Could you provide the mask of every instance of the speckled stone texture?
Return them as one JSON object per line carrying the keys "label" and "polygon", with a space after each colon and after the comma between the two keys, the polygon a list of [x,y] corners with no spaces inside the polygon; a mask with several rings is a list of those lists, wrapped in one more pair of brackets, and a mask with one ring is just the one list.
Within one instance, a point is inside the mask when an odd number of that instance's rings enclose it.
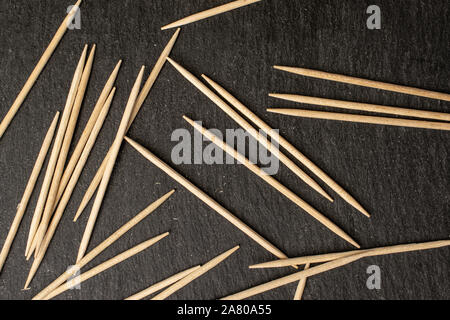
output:
{"label": "speckled stone texture", "polygon": [[[366,1],[338,0],[265,0],[256,4],[185,26],[171,56],[196,75],[206,74],[222,85],[283,135],[344,187],[372,213],[370,221],[322,184],[336,200],[334,204],[327,202],[282,165],[276,177],[355,238],[364,248],[445,239],[450,236],[450,166],[449,162],[450,136],[448,132],[304,119],[266,113],[268,107],[320,108],[295,104],[269,98],[269,92],[294,93],[328,98],[450,112],[450,103],[297,76],[272,69],[274,64],[304,67],[445,92],[449,92],[450,29],[448,1],[388,0]],[[160,27],[185,16],[227,2],[223,0],[96,0],[85,0],[81,8],[82,30],[69,30],[0,143],[0,246],[5,239],[46,131],[56,111],[63,108],[77,60],[85,43],[96,43],[98,48],[92,75],[75,136],[78,140],[107,77],[120,58],[125,59],[117,81],[117,93],[107,119],[51,245],[29,291],[22,291],[30,265],[24,258],[26,238],[42,180],[42,173],[0,279],[0,299],[29,299],[73,264],[92,204],[86,210],[77,224],[72,219],[84,193],[113,139],[139,67],[145,63],[148,74],[174,30],[160,31]],[[275,259],[271,255],[137,153],[131,146],[124,144],[119,155],[90,244],[89,251],[146,206],[173,188],[178,190],[169,201],[88,265],[86,270],[147,239],[170,230],[171,235],[153,247],[82,284],[82,289],[65,292],[57,299],[122,299],[178,272],[206,261],[238,244],[242,248],[222,264],[169,298],[174,299],[215,299],[292,273],[292,269],[248,270],[249,265]],[[348,250],[352,248],[241,165],[173,165],[176,169],[290,256],[299,256]],[[450,248],[429,251],[368,258],[308,280],[304,299],[450,299]],[[43,0],[39,1],[5,0],[0,2],[0,118],[4,116],[62,20],[71,1]],[[207,128],[236,129],[237,125],[170,66],[166,64],[128,135],[171,164],[172,132],[180,127],[192,130],[181,115],[202,121]],[[372,3],[381,7],[382,30],[368,30],[366,9]],[[254,297],[260,299],[293,299],[296,283]],[[381,270],[381,290],[368,290],[366,268],[377,264]]]}

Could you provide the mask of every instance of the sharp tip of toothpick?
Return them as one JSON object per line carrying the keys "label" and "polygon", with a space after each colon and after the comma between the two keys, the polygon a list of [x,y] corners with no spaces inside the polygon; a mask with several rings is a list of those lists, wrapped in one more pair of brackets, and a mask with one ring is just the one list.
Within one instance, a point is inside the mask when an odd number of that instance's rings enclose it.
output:
{"label": "sharp tip of toothpick", "polygon": [[22,289],[20,290],[23,291],[28,291],[32,288],[29,287],[26,287],[26,286]]}

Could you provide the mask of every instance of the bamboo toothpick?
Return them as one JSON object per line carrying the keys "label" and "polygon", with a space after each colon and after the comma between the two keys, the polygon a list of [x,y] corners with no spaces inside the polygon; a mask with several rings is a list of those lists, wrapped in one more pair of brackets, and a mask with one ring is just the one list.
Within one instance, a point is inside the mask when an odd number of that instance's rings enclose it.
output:
{"label": "bamboo toothpick", "polygon": [[87,61],[84,67],[80,81],[78,86],[71,113],[59,155],[47,201],[41,222],[35,237],[36,244],[35,257],[37,255],[49,223],[57,204],[56,200],[57,194],[60,184],[70,147],[73,137],[83,101],[91,73],[95,55],[96,45],[94,44],[91,50]]}
{"label": "bamboo toothpick", "polygon": [[16,215],[10,228],[6,239],[0,254],[0,272],[2,271],[3,267],[8,255],[12,244],[26,210],[29,200],[32,194],[42,168],[49,149],[55,132],[59,117],[60,112],[57,112],[52,122],[50,127],[47,132],[33,169],[29,179],[22,198],[18,206]]}
{"label": "bamboo toothpick", "polygon": [[85,46],[81,57],[78,63],[71,85],[59,126],[57,132],[54,144],[52,150],[43,184],[41,190],[32,221],[27,243],[25,256],[29,257],[32,252],[31,248],[43,214],[44,207],[47,201],[47,198],[56,168],[66,129],[68,125],[76,93],[81,77],[87,52],[87,46]]}
{"label": "bamboo toothpick", "polygon": [[64,35],[66,31],[68,26],[72,21],[80,5],[82,0],[78,0],[72,9],[68,14],[58,29],[56,33],[31,74],[27,80],[24,86],[19,94],[8,112],[2,121],[0,125],[0,138],[2,137],[11,122],[23,103],[47,63]]}
{"label": "bamboo toothpick", "polygon": [[86,143],[89,138],[94,126],[105,103],[113,87],[121,66],[123,60],[120,60],[115,67],[109,78],[106,83],[99,97],[88,121],[77,144],[69,161],[65,169],[60,185],[58,192],[57,201],[61,198],[66,187],[77,164],[81,154],[83,151]]}
{"label": "bamboo toothpick", "polygon": [[[167,58],[172,50],[179,35],[181,29],[177,29],[176,31],[162,52],[153,69],[143,88],[140,93],[138,98],[129,123],[128,129],[130,128],[147,97],[149,93],[160,73],[165,63]],[[93,196],[100,182],[106,167],[107,160],[110,155],[111,149],[110,149],[104,159],[101,165],[97,171],[86,192],[82,200],[76,213],[76,216],[79,217],[83,212],[86,207]]]}
{"label": "bamboo toothpick", "polygon": [[104,198],[117,157],[125,135],[126,133],[129,121],[138,96],[145,68],[144,65],[140,70],[131,92],[115,139],[112,146],[111,154],[108,158],[108,161],[93,205],[79,249],[77,259],[77,263],[82,259],[87,249],[95,224],[101,206]]}
{"label": "bamboo toothpick", "polygon": [[[80,269],[86,265],[106,249],[114,243],[123,235],[139,223],[163,204],[172,196],[175,191],[174,189],[150,205],[121,227],[115,232],[85,256],[79,263],[75,265],[75,268],[68,270],[50,284],[32,299],[42,299],[52,291],[59,287],[63,283],[72,276]],[[49,232],[55,232],[50,226]],[[36,269],[34,262],[32,269]],[[50,238],[47,233],[46,240]],[[48,242],[45,240],[44,244]]]}
{"label": "bamboo toothpick", "polygon": [[160,282],[155,284],[148,288],[125,299],[126,300],[141,300],[160,290],[161,290],[175,283],[184,278],[188,275],[197,270],[201,267],[198,265],[168,278]]}
{"label": "bamboo toothpick", "polygon": [[353,197],[321,169],[283,137],[273,129],[260,118],[219,85],[203,74],[203,78],[217,91],[237,109],[249,119],[266,132],[270,136],[277,141],[285,149],[299,161],[309,169],[347,202],[359,211],[368,217],[371,215]]}
{"label": "bamboo toothpick", "polygon": [[365,256],[362,254],[358,254],[339,259],[313,267],[307,270],[300,271],[300,272],[271,281],[240,292],[226,297],[220,300],[240,300],[248,298],[264,292],[272,290],[277,288],[294,282],[299,281],[304,278],[310,277],[330,270],[338,268],[358,260]]}
{"label": "bamboo toothpick", "polygon": [[303,181],[319,193],[330,201],[334,201],[322,188],[319,184],[310,177],[291,160],[285,155],[264,136],[260,133],[248,122],[218,96],[191,73],[183,67],[168,57],[168,60],[183,76],[212,101],[223,111],[243,128],[263,146],[275,156]]}
{"label": "bamboo toothpick", "polygon": [[328,112],[314,111],[299,109],[266,109],[269,112],[299,117],[329,120],[335,120],[340,121],[373,124],[381,125],[405,127],[427,129],[450,131],[450,123],[440,122],[435,122],[415,120],[369,116],[350,114]]}
{"label": "bamboo toothpick", "polygon": [[281,259],[285,259],[286,255],[273,245],[253,230],[239,219],[200,189],[169,166],[149,151],[134,141],[127,137],[124,139],[129,143],[140,153],[147,159],[194,195],[211,208],[261,246],[272,254]]}
{"label": "bamboo toothpick", "polygon": [[[337,268],[366,257],[378,255],[381,253],[377,253],[372,250],[364,250],[362,252],[334,260],[306,270],[257,286],[229,296],[222,299],[223,300],[236,300],[243,299],[262,293],[305,278]],[[446,246],[450,246],[450,240],[446,240],[429,243],[417,244],[388,247],[388,249],[383,249],[383,254],[391,254],[405,252],[438,248]]]}
{"label": "bamboo toothpick", "polygon": [[204,19],[220,14],[245,6],[261,1],[262,0],[237,0],[223,5],[194,14],[174,22],[161,28],[161,30],[164,30],[176,27],[178,27],[198,21]]}
{"label": "bamboo toothpick", "polygon": [[233,248],[218,256],[205,264],[195,271],[188,275],[184,278],[172,285],[168,288],[150,300],[163,300],[184,287],[207,272],[215,267],[222,262],[239,249],[239,245]]}
{"label": "bamboo toothpick", "polygon": [[[305,288],[307,280],[307,278],[305,277],[300,280],[294,296],[294,300],[299,301],[297,300],[302,300],[302,298]],[[304,270],[308,270],[310,268],[310,264],[309,263],[305,266]]]}
{"label": "bamboo toothpick", "polygon": [[450,121],[450,114],[446,113],[435,112],[422,110],[402,108],[396,107],[361,103],[337,100],[290,94],[282,94],[274,93],[269,95],[270,97],[301,103],[339,108],[360,111],[371,112],[395,115],[428,119],[444,121]]}
{"label": "bamboo toothpick", "polygon": [[143,251],[161,240],[169,235],[169,232],[168,232],[161,235],[146,241],[124,252],[101,264],[87,271],[76,277],[70,281],[62,285],[58,288],[45,297],[44,300],[49,300],[72,288],[73,286],[81,283],[109,269],[118,264]]}
{"label": "bamboo toothpick", "polygon": [[422,250],[438,248],[450,245],[450,240],[444,240],[440,241],[436,241],[421,243],[417,243],[393,246],[389,246],[371,249],[355,250],[337,253],[331,253],[320,255],[308,256],[289,259],[273,261],[250,266],[251,269],[266,268],[276,268],[285,267],[293,265],[301,265],[309,263],[319,263],[331,261],[352,255],[361,253],[365,253],[369,256],[385,255],[388,254]]}
{"label": "bamboo toothpick", "polygon": [[426,90],[405,86],[392,84],[376,81],[364,79],[331,73],[308,69],[302,68],[279,66],[274,66],[274,68],[280,70],[304,76],[316,78],[338,82],[373,88],[389,91],[405,94],[419,96],[433,99],[437,99],[446,101],[450,101],[450,94],[443,93]]}
{"label": "bamboo toothpick", "polygon": [[256,165],[252,163],[244,156],[211,132],[197,123],[185,116],[182,117],[199,132],[204,136],[210,140],[221,149],[248,168],[253,173],[261,178],[267,183],[294,203],[334,233],[354,246],[358,248],[360,247],[352,238],[330,220],[302,199],[271,176],[266,174]]}
{"label": "bamboo toothpick", "polygon": [[91,150],[108,112],[115,92],[115,88],[113,88],[108,99],[105,104],[100,114],[94,127],[84,150],[62,197],[56,209],[48,229],[43,240],[42,244],[34,261],[25,285],[27,289],[30,282],[31,282],[46,252],[64,212],[77,183]]}

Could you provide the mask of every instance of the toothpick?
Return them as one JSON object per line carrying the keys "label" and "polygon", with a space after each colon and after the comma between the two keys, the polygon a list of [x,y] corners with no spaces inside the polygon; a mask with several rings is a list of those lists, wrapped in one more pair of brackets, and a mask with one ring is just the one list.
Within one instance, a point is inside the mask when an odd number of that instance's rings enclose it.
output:
{"label": "toothpick", "polygon": [[44,208],[57,164],[65,133],[68,124],[74,101],[76,92],[80,81],[85,60],[87,52],[87,46],[85,46],[81,57],[78,63],[71,85],[59,126],[57,132],[54,144],[53,146],[46,173],[33,217],[27,243],[25,256],[29,256],[32,252],[31,247],[40,223]]}
{"label": "toothpick", "polygon": [[66,187],[77,164],[81,154],[83,151],[86,143],[90,136],[94,126],[113,87],[119,72],[123,60],[120,60],[115,67],[109,78],[106,83],[100,95],[88,121],[77,144],[69,161],[66,167],[62,178],[61,179],[60,186],[58,191],[57,202],[58,202],[62,195]]}
{"label": "toothpick", "polygon": [[[243,299],[268,291],[305,278],[337,268],[358,260],[362,258],[371,256],[378,255],[370,250],[366,250],[363,252],[331,261],[294,274],[248,289],[236,294],[234,294],[222,299],[223,300],[238,300]],[[389,254],[429,249],[442,247],[450,245],[450,241],[448,240],[426,244],[406,245],[390,247],[390,249],[383,251],[385,254]]]}
{"label": "toothpick", "polygon": [[[181,29],[177,29],[177,30],[172,37],[164,49],[160,56],[144,86],[140,93],[133,111],[128,128],[129,129],[134,121],[134,120],[144,103],[149,93],[160,73],[177,39]],[[106,167],[106,164],[110,155],[111,149],[110,149],[104,159],[102,163],[87,190],[82,200],[76,213],[76,217],[79,217],[83,212],[86,207],[93,196],[100,182]]]}
{"label": "toothpick", "polygon": [[262,0],[237,0],[214,8],[197,13],[184,18],[174,22],[161,28],[161,30],[164,30],[176,27],[179,27],[188,24],[220,14],[239,8],[245,6],[261,1]]}
{"label": "toothpick", "polygon": [[364,257],[363,254],[358,254],[339,259],[326,263],[320,265],[303,271],[268,282],[243,291],[226,297],[220,300],[240,300],[248,298],[264,292],[269,291],[288,284],[299,281],[304,278],[306,278],[334,269],[341,267],[350,263],[358,260]]}
{"label": "toothpick", "polygon": [[72,9],[68,14],[57,31],[53,38],[29,77],[26,82],[24,86],[6,115],[0,124],[0,138],[2,137],[11,122],[23,103],[29,93],[34,85],[37,79],[46,65],[59,43],[66,31],[68,26],[72,21],[80,5],[82,0],[78,0]]}
{"label": "toothpick", "polygon": [[395,115],[428,119],[444,121],[450,121],[450,114],[444,113],[421,110],[403,108],[379,105],[370,104],[328,99],[298,95],[288,94],[281,94],[273,93],[268,95],[272,97],[289,101],[314,105],[326,106],[359,111],[371,112]]}
{"label": "toothpick", "polygon": [[98,118],[83,152],[63,195],[56,209],[48,229],[43,240],[42,244],[34,261],[25,285],[26,289],[32,280],[46,252],[64,212],[77,183],[92,148],[108,112],[115,92],[115,88],[113,88]]}
{"label": "toothpick", "polygon": [[218,265],[239,249],[239,245],[233,248],[218,256],[202,266],[198,269],[179,281],[172,285],[168,288],[150,300],[163,300],[201,276]]}
{"label": "toothpick", "polygon": [[127,129],[131,114],[137,98],[141,84],[145,68],[146,67],[142,67],[133,87],[126,107],[115,139],[112,146],[112,150],[106,166],[104,174],[97,193],[91,213],[88,220],[78,252],[77,261],[78,262],[82,259],[87,249],[95,223],[103,201],[115,163]]}
{"label": "toothpick", "polygon": [[362,123],[383,125],[405,127],[429,129],[450,131],[450,123],[413,120],[394,118],[390,118],[349,114],[305,110],[301,109],[267,109],[268,112],[300,117],[309,118],[329,120],[335,120],[349,122],[355,122]]}
{"label": "toothpick", "polygon": [[[91,73],[95,54],[96,46],[93,45],[81,77],[77,90],[70,117],[64,137],[55,171],[45,207],[44,213],[39,227],[35,237],[36,244],[36,248],[40,248],[53,212],[54,212],[56,205],[56,200],[57,194],[60,184],[70,147],[73,137],[83,101],[88,83]],[[38,250],[35,250],[35,257],[38,253]]]}
{"label": "toothpick", "polygon": [[155,284],[148,288],[140,292],[125,299],[126,300],[141,300],[160,290],[161,290],[175,283],[184,278],[188,275],[197,270],[201,267],[200,266],[196,266],[194,267],[189,269],[172,276],[167,279]]}
{"label": "toothpick", "polygon": [[124,261],[148,248],[161,240],[169,235],[169,232],[168,232],[161,235],[146,241],[130,249],[95,267],[76,277],[69,282],[62,285],[54,291],[44,298],[44,300],[49,300],[72,288],[73,286],[81,283],[103,272]]}
{"label": "toothpick", "polygon": [[[294,296],[294,300],[299,301],[297,300],[302,300],[302,298],[305,288],[307,280],[307,278],[305,277],[300,280]],[[304,270],[308,270],[310,268],[310,264],[309,263],[305,266]]]}
{"label": "toothpick", "polygon": [[149,151],[134,141],[125,136],[125,140],[147,159],[194,195],[211,208],[257,243],[280,259],[285,259],[286,255],[265,239],[253,230],[239,219],[200,189],[169,166]]}
{"label": "toothpick", "polygon": [[244,156],[239,153],[235,149],[224,142],[218,137],[197,123],[185,116],[183,118],[199,132],[228,154],[244,165],[256,175],[263,179],[267,183],[317,220],[337,235],[359,249],[360,247],[353,239],[326,217],[294,193],[271,176],[264,173],[259,167],[252,163]]}
{"label": "toothpick", "polygon": [[26,210],[29,200],[32,194],[42,168],[49,149],[55,132],[59,117],[60,112],[57,112],[52,122],[50,127],[47,132],[33,169],[29,179],[22,198],[18,206],[16,215],[9,230],[8,234],[0,254],[0,272],[2,271],[3,267],[8,255],[12,244]]}
{"label": "toothpick", "polygon": [[[85,256],[79,263],[75,265],[75,268],[68,270],[59,277],[32,299],[38,299],[38,300],[42,299],[51,292],[57,288],[75,274],[77,270],[82,268],[118,240],[123,235],[139,223],[163,204],[172,196],[175,191],[174,189],[150,205],[121,227],[115,232]],[[49,233],[46,234],[46,240],[50,239]],[[50,226],[49,232],[55,232]],[[44,243],[48,243],[45,240]],[[35,265],[34,263],[32,269]]]}
{"label": "toothpick", "polygon": [[190,82],[220,108],[230,117],[249,133],[253,137],[275,156],[283,163],[303,181],[330,201],[333,201],[331,197],[323,190],[321,186],[310,177],[291,160],[285,155],[264,136],[257,131],[253,126],[242,117],[219,97],[191,73],[168,57],[168,61]]}
{"label": "toothpick", "polygon": [[444,240],[442,241],[438,241],[392,246],[360,250],[355,250],[337,253],[330,253],[321,255],[307,256],[283,260],[279,260],[250,266],[251,269],[266,268],[276,268],[285,267],[293,265],[301,265],[309,263],[319,263],[331,261],[352,255],[361,253],[365,253],[369,256],[384,255],[388,254],[431,249],[438,248],[450,245],[450,240]]}
{"label": "toothpick", "polygon": [[321,169],[296,148],[288,141],[277,132],[274,130],[260,118],[224,89],[216,83],[204,75],[203,78],[217,91],[238,110],[259,127],[261,128],[270,136],[299,161],[309,169],[347,202],[359,211],[368,217],[371,215],[345,190],[339,185]]}
{"label": "toothpick", "polygon": [[342,75],[313,70],[309,69],[290,67],[278,66],[274,66],[274,68],[280,70],[304,76],[339,82],[378,89],[400,93],[424,97],[433,99],[437,99],[446,101],[450,101],[450,94],[436,92],[405,86],[392,84],[376,81],[358,78]]}

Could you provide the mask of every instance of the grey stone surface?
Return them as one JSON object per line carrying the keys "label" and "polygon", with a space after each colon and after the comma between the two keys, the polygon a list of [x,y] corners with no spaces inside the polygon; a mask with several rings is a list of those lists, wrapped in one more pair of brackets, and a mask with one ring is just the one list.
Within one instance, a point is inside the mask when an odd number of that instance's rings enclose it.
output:
{"label": "grey stone surface", "polygon": [[[333,205],[317,195],[283,165],[276,177],[349,233],[365,248],[448,238],[450,233],[449,158],[450,141],[448,132],[357,124],[295,118],[267,113],[266,107],[293,107],[318,108],[273,100],[266,95],[270,92],[296,93],[314,96],[449,112],[450,103],[301,77],[273,70],[273,64],[299,66],[446,92],[449,88],[449,3],[445,0],[424,1],[398,0],[357,1],[317,0],[293,1],[265,0],[260,3],[189,25],[183,29],[171,56],[199,77],[203,72],[220,83],[275,128],[358,199],[373,215],[369,221],[327,188],[336,201]],[[162,1],[124,0],[85,0],[81,8],[82,28],[67,33],[0,143],[0,246],[4,241],[46,131],[56,111],[62,110],[76,63],[84,43],[96,43],[98,48],[92,76],[75,135],[77,141],[103,85],[118,59],[125,59],[117,83],[117,94],[106,122],[46,256],[28,292],[22,290],[30,265],[24,258],[26,238],[40,187],[35,190],[0,279],[0,299],[29,299],[73,264],[91,206],[84,213],[78,223],[73,223],[72,218],[89,183],[113,139],[135,77],[141,64],[152,67],[173,31],[160,31],[161,26],[190,14],[226,2],[217,0]],[[175,299],[215,299],[291,273],[293,270],[249,270],[248,265],[269,260],[273,257],[141,156],[129,145],[123,144],[90,244],[90,250],[142,209],[174,187],[178,190],[169,201],[87,266],[86,270],[142,241],[167,231],[172,233],[159,244],[82,284],[82,289],[64,293],[58,299],[122,299],[175,273],[201,263],[238,244],[242,248],[225,262],[171,297]],[[175,168],[290,256],[298,256],[348,250],[352,248],[243,167],[236,165],[182,165]],[[307,280],[304,299],[450,299],[449,248],[431,251],[369,258]],[[4,116],[60,23],[70,2],[53,0],[31,1],[8,1],[0,1],[0,117]],[[182,115],[203,121],[205,127],[223,129],[239,127],[170,66],[166,65],[128,135],[169,163],[173,146],[171,134],[176,128],[189,128]],[[368,30],[366,8],[372,4],[380,5],[382,13],[382,30]],[[366,269],[371,265],[380,265],[382,278],[381,290],[368,290]],[[292,299],[296,285],[292,284],[255,297],[262,299]]]}

